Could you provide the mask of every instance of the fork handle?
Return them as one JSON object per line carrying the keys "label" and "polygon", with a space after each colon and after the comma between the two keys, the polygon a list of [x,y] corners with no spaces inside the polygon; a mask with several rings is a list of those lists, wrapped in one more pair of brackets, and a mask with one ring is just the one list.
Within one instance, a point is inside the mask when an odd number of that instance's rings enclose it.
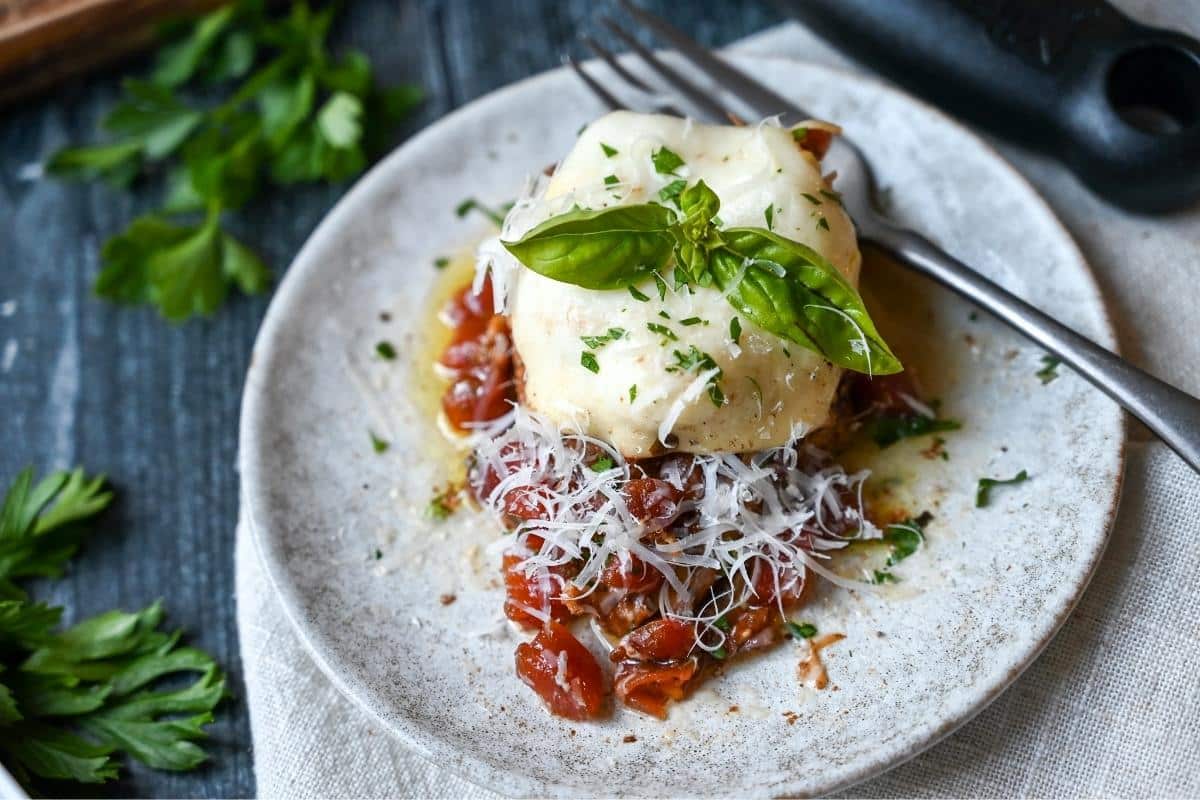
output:
{"label": "fork handle", "polygon": [[1081,335],[984,277],[919,234],[906,230],[881,226],[863,240],[879,247],[945,286],[989,311],[1044,348],[1113,399],[1153,431],[1196,471],[1200,472],[1200,400],[1154,377]]}
{"label": "fork handle", "polygon": [[1101,0],[777,0],[805,23],[842,50],[915,93],[984,128],[1061,160],[1098,194],[1133,211],[1154,212],[1187,207],[1200,200],[1200,42],[1184,34],[1139,24]]}

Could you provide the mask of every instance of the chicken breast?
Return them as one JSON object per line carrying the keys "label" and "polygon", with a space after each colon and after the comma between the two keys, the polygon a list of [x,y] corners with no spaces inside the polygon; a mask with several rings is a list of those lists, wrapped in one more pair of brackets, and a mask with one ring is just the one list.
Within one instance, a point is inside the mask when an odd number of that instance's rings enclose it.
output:
{"label": "chicken breast", "polygon": [[[645,301],[624,290],[596,291],[549,279],[516,265],[507,282],[507,302],[514,346],[524,366],[523,402],[535,412],[613,443],[626,457],[642,457],[670,450],[701,453],[754,451],[779,445],[824,423],[842,371],[816,354],[739,318],[741,332],[736,344],[730,330],[737,312],[716,288],[668,290],[663,298],[653,281],[639,287]],[[799,147],[790,130],[767,124],[746,127],[708,126],[669,116],[614,112],[586,127],[541,194],[510,219],[504,235],[511,240],[541,221],[577,205],[590,208],[658,201],[660,190],[676,179],[704,180],[719,196],[721,227],[771,227],[777,234],[813,247],[857,286],[861,258],[851,221],[831,194],[814,156]],[[699,352],[720,368],[719,395],[701,377],[705,369],[680,369]],[[672,174],[659,174],[651,157],[664,146],[684,161]]]}

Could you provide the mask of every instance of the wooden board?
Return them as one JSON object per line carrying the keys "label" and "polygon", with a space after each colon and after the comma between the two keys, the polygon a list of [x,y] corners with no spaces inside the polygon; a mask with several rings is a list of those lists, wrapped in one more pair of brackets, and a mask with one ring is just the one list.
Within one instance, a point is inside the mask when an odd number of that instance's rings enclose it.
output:
{"label": "wooden board", "polygon": [[166,20],[193,14],[219,5],[224,0],[0,0],[0,106],[49,88],[61,79],[81,73],[146,46],[153,41],[158,26]]}

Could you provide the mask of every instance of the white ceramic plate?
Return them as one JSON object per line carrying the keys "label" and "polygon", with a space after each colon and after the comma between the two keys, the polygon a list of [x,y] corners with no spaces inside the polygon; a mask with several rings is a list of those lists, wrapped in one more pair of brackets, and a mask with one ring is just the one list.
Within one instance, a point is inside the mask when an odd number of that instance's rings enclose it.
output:
{"label": "white ceramic plate", "polygon": [[[1074,606],[1100,556],[1118,496],[1125,428],[1117,408],[1068,372],[1045,386],[1035,377],[1041,353],[949,295],[889,268],[877,268],[867,297],[906,357],[925,363],[924,377],[965,428],[946,437],[950,461],[922,459],[918,441],[886,450],[875,470],[914,511],[933,510],[927,546],[897,569],[903,581],[881,593],[827,588],[805,617],[848,638],[825,652],[834,689],[807,691],[795,679],[798,651],[791,644],[731,669],[659,722],[619,709],[609,721],[581,725],[550,717],[513,672],[514,635],[497,621],[502,600],[497,564],[482,549],[498,535],[493,523],[468,511],[436,524],[422,514],[446,467],[445,449],[431,425],[426,399],[437,391],[413,364],[431,357],[428,304],[439,278],[432,259],[467,247],[486,231],[483,222],[457,220],[452,209],[466,196],[499,203],[515,194],[525,176],[567,152],[579,127],[602,111],[567,73],[556,70],[489,95],[427,129],[381,163],[350,192],[310,238],[279,288],[259,335],[245,390],[240,441],[244,498],[258,552],[297,632],[336,685],[418,751],[480,784],[513,795],[787,795],[824,793],[870,776],[915,754],[983,708],[1031,662]],[[1077,248],[1035,192],[985,144],[933,110],[877,83],[825,68],[783,60],[737,57],[735,61],[847,131],[871,156],[898,216],[996,280],[1110,348],[1115,339],[1095,283]],[[973,508],[975,482],[980,476],[1008,477],[1023,468],[1033,477],[1027,484],[998,494],[990,508]],[[371,358],[375,342],[394,341],[401,355],[394,363]],[[373,453],[367,428],[392,441],[386,454]]]}

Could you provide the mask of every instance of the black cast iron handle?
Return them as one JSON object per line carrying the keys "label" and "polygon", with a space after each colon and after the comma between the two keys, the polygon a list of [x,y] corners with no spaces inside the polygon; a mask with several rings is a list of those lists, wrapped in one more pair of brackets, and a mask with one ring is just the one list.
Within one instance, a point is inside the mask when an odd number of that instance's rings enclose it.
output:
{"label": "black cast iron handle", "polygon": [[779,0],[788,11],[847,54],[922,97],[990,131],[1062,161],[1096,193],[1129,210],[1160,213],[1200,203],[1200,41],[1179,33],[1138,24],[1102,0]]}

